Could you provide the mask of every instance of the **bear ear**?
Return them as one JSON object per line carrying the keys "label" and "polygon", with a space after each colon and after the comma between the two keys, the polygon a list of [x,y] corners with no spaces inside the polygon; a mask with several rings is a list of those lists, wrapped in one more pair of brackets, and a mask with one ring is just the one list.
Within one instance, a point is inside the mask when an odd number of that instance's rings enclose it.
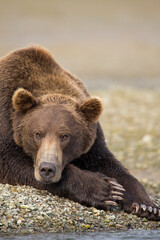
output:
{"label": "bear ear", "polygon": [[37,102],[33,95],[29,91],[22,88],[20,88],[16,90],[13,95],[12,100],[13,105],[14,109],[18,112],[24,113],[26,112],[33,107],[37,105]]}
{"label": "bear ear", "polygon": [[86,100],[81,104],[81,106],[80,107],[82,112],[86,118],[89,122],[94,122],[95,124],[98,120],[102,112],[103,108],[101,100],[98,98],[90,98]]}

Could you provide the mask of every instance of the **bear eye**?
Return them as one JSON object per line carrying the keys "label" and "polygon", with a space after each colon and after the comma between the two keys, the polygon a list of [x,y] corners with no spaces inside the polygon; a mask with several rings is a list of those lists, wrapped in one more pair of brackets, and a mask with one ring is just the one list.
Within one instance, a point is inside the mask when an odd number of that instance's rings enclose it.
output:
{"label": "bear eye", "polygon": [[69,140],[69,134],[64,134],[60,136],[61,143],[62,142]]}
{"label": "bear eye", "polygon": [[35,132],[34,134],[35,138],[40,140],[41,138],[42,140],[42,133],[40,132]]}

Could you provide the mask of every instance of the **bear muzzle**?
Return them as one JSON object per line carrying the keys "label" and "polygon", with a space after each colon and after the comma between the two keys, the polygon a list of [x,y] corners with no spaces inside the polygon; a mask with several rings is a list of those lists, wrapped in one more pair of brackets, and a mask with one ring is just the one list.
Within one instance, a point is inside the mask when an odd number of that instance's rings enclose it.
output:
{"label": "bear muzzle", "polygon": [[41,177],[43,182],[48,183],[52,182],[52,180],[54,177],[56,173],[56,167],[53,163],[47,162],[42,162],[39,167],[39,174]]}
{"label": "bear muzzle", "polygon": [[55,183],[59,181],[60,180],[63,169],[62,164],[62,152],[58,143],[49,138],[45,138],[42,143],[37,153],[35,160],[34,166],[35,170],[34,172],[36,180],[46,184]]}

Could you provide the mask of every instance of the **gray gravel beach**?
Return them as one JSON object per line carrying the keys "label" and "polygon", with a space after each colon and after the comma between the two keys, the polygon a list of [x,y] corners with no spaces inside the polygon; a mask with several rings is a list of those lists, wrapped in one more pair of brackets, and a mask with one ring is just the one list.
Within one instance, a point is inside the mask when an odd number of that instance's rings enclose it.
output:
{"label": "gray gravel beach", "polygon": [[[118,208],[114,208],[111,212],[107,211],[107,212],[93,208],[88,208],[63,198],[60,198],[52,195],[44,191],[40,191],[32,188],[23,186],[23,187],[18,186],[2,185],[1,183],[0,188],[1,193],[0,198],[0,229],[1,233],[22,233],[45,232],[62,232],[103,231],[117,229],[117,230],[136,229],[160,229],[160,222],[150,221],[144,218],[142,219],[137,217],[137,216],[125,213]],[[160,200],[156,199],[160,207]]]}

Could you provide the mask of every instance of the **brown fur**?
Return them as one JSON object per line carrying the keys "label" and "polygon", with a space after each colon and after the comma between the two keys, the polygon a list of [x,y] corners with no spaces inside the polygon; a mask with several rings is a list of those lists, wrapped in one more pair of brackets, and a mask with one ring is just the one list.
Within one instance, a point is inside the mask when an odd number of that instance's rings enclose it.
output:
{"label": "brown fur", "polygon": [[[0,118],[0,182],[12,184],[24,184],[33,186],[39,189],[45,189],[60,196],[66,197],[80,203],[99,208],[106,209],[111,205],[117,205],[116,201],[121,201],[121,204],[126,211],[155,220],[159,220],[159,211],[155,204],[151,201],[142,185],[117,161],[107,148],[101,128],[98,121],[102,111],[102,102],[97,98],[90,97],[81,81],[59,66],[48,51],[40,47],[30,47],[14,51],[0,60],[0,107],[1,111]],[[140,208],[136,213],[134,205],[136,203],[140,205],[144,203],[147,207],[145,212]],[[153,211],[149,211],[149,206],[153,206]],[[123,198],[123,187],[125,191]]]}
{"label": "brown fur", "polygon": [[97,98],[90,98],[83,102],[81,106],[81,110],[85,116],[87,120],[93,122],[97,122],[102,112],[102,105],[101,101]]}

